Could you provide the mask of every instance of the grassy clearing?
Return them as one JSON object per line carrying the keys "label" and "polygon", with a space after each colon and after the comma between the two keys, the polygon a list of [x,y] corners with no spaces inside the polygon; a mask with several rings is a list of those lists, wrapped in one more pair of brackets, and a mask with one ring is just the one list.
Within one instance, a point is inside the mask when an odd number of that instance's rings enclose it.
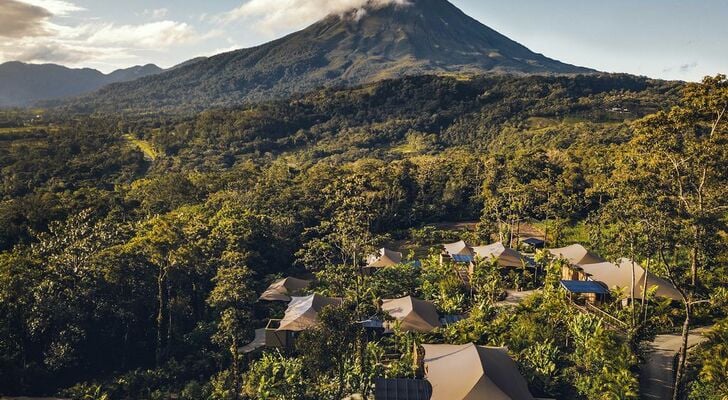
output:
{"label": "grassy clearing", "polygon": [[129,143],[138,148],[144,154],[145,158],[152,161],[156,160],[159,156],[159,154],[152,144],[149,142],[144,140],[138,139],[131,134],[128,134],[123,137],[130,142]]}
{"label": "grassy clearing", "polygon": [[36,132],[42,130],[53,130],[47,126],[24,126],[22,127],[12,127],[0,128],[0,134],[14,134],[31,133]]}

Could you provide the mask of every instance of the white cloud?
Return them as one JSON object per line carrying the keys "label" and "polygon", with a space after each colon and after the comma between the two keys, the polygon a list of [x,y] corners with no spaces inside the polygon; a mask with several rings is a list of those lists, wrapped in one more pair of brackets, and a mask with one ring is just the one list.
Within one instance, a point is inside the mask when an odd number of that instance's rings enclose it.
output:
{"label": "white cloud", "polygon": [[143,15],[150,18],[155,19],[161,19],[165,18],[168,14],[169,13],[169,9],[165,8],[161,8],[157,9],[145,9],[142,14]]}
{"label": "white cloud", "polygon": [[[272,34],[306,26],[330,14],[340,14],[354,10],[359,10],[365,7],[380,7],[391,4],[404,5],[410,4],[410,0],[274,0],[250,0],[220,17],[221,21],[228,22],[244,19],[256,19],[254,26],[259,30],[266,33]],[[358,12],[356,17],[361,17],[364,13]]]}
{"label": "white cloud", "polygon": [[153,49],[178,44],[189,43],[197,40],[199,36],[193,27],[185,23],[166,20],[137,25],[117,25],[113,24],[89,25],[81,27],[82,30],[87,32],[92,31],[94,32],[84,39],[86,43],[91,44],[110,45],[108,44],[131,46],[131,47]]}
{"label": "white cloud", "polygon": [[[118,24],[100,21],[92,18],[84,18],[83,22],[71,24],[75,19],[66,19],[56,20],[55,17],[71,15],[84,9],[68,1],[56,0],[0,0],[0,36],[8,39],[0,41],[0,62],[14,60],[37,63],[49,62],[60,63],[71,66],[87,66],[91,65],[107,70],[131,63],[148,63],[150,54],[161,54],[175,46],[182,46],[194,44],[220,34],[219,30],[201,34],[188,23],[169,20],[155,21],[137,24]],[[152,10],[149,15],[162,16],[166,11]]]}
{"label": "white cloud", "polygon": [[70,2],[61,0],[22,0],[22,2],[39,7],[43,8],[47,10],[51,13],[56,16],[66,16],[71,13],[80,11],[84,11],[85,9]]}

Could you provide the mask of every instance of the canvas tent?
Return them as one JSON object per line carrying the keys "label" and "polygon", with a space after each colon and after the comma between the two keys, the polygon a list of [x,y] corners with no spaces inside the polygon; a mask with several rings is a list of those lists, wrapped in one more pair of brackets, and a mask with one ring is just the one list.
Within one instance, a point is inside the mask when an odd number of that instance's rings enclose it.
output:
{"label": "canvas tent", "polygon": [[381,248],[377,254],[370,255],[367,259],[367,268],[380,268],[384,267],[393,266],[401,263],[403,258],[402,253],[393,251],[385,248]]}
{"label": "canvas tent", "polygon": [[450,256],[450,257],[455,256],[474,256],[474,254],[471,247],[463,241],[452,243],[443,245],[446,254]]}
{"label": "canvas tent", "polygon": [[[617,288],[623,291],[623,293],[629,295],[632,284],[632,261],[627,258],[622,258],[615,263],[605,262],[579,265],[580,267],[590,280],[602,282],[609,288],[613,289]],[[657,287],[655,295],[678,301],[681,300],[681,295],[671,283],[664,279],[658,277],[651,273],[648,274],[638,263],[635,263],[635,299],[642,299],[644,285],[646,279],[648,288]]]}
{"label": "canvas tent", "polygon": [[569,297],[573,300],[575,296],[585,298],[588,303],[597,304],[606,300],[609,295],[609,290],[601,282],[591,281],[565,280],[561,280],[560,283],[562,288],[568,293]]}
{"label": "canvas tent", "polygon": [[441,325],[438,313],[433,303],[408,296],[398,299],[386,299],[382,301],[382,310],[386,312],[400,323],[401,329],[405,331],[430,332]]}
{"label": "canvas tent", "polygon": [[295,332],[302,331],[314,326],[318,323],[318,313],[327,305],[337,306],[342,304],[342,299],[325,297],[318,294],[314,294],[306,297],[293,297],[285,313],[284,317],[280,322],[277,331],[290,331]]}
{"label": "canvas tent", "polygon": [[516,364],[507,353],[506,349],[480,346],[471,343],[464,345],[424,345],[425,354],[424,361],[426,378],[432,386],[432,395],[431,400],[474,400],[478,399],[499,400],[534,400],[533,396],[529,393],[527,382],[520,373]]}
{"label": "canvas tent", "polygon": [[505,247],[501,241],[496,243],[485,246],[474,247],[473,250],[476,256],[482,259],[489,259],[493,258],[497,259],[498,263],[501,267],[522,267],[523,263],[523,257],[518,251]]}
{"label": "canvas tent", "polygon": [[259,298],[259,300],[272,301],[284,301],[286,302],[291,300],[291,296],[309,287],[310,281],[289,277],[277,281],[270,285],[266,290]]}
{"label": "canvas tent", "polygon": [[604,262],[605,260],[590,252],[580,244],[575,244],[570,246],[548,250],[554,257],[567,259],[571,265],[578,265]]}

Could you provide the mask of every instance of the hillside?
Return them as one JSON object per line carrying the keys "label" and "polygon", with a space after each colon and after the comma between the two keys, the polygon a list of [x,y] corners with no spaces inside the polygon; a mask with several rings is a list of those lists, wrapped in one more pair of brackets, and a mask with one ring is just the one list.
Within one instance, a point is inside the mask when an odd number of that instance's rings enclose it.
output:
{"label": "hillside", "polygon": [[366,6],[364,12],[355,10],[343,15],[331,15],[305,29],[264,45],[222,54],[195,62],[165,73],[136,82],[113,85],[74,104],[77,109],[89,111],[95,109],[105,110],[183,107],[197,109],[284,97],[326,86],[350,86],[409,75],[436,74],[570,74],[591,73],[595,71],[562,63],[533,52],[468,16],[446,0],[415,0],[408,5]]}
{"label": "hillside", "polygon": [[[638,399],[638,349],[650,342],[648,335],[631,341],[597,315],[583,314],[567,300],[558,284],[562,270],[543,260],[536,275],[519,266],[505,276],[490,263],[478,266],[468,289],[454,268],[434,255],[440,244],[461,240],[484,245],[525,232],[514,221],[538,221],[552,248],[578,241],[603,258],[613,260],[639,250],[648,256],[651,246],[631,247],[625,228],[643,226],[645,204],[660,204],[649,215],[666,228],[639,235],[667,246],[668,254],[679,252],[681,281],[686,282],[694,222],[676,212],[682,203],[664,153],[686,160],[707,160],[709,168],[684,167],[690,178],[706,170],[707,199],[716,211],[702,220],[714,262],[701,268],[701,282],[708,294],[726,286],[725,195],[725,122],[717,124],[715,142],[703,147],[712,114],[701,107],[724,108],[726,83],[695,85],[618,75],[512,77],[487,75],[470,78],[423,76],[386,80],[347,89],[325,89],[287,99],[187,114],[96,114],[89,116],[47,113],[39,119],[25,109],[0,114],[0,310],[10,323],[0,325],[0,373],[0,393],[73,398],[148,399],[162,398],[201,399],[255,398],[263,391],[285,400],[339,399],[358,393],[370,393],[374,377],[413,378],[411,340],[428,344],[474,343],[507,347],[535,398],[598,399],[607,385]],[[305,278],[316,275],[313,293],[349,299],[346,308],[322,313],[321,324],[295,335],[295,347],[282,351],[270,348],[236,365],[257,330],[283,315],[283,307],[256,300],[271,282],[286,276]],[[396,299],[408,295],[432,302],[440,315],[467,315],[466,319],[431,333],[370,339],[358,322],[377,313],[378,299]],[[361,260],[383,245],[396,251],[431,248],[434,257],[360,276]],[[648,309],[636,302],[653,332],[669,332],[683,323],[679,309],[661,301]],[[541,289],[514,309],[495,305],[503,290]],[[634,323],[617,290],[602,308],[625,326]],[[551,385],[532,372],[534,347],[549,354]],[[368,373],[331,367],[331,360],[359,366],[358,349],[366,349]],[[457,221],[479,221],[475,231],[457,233],[440,229]],[[694,318],[706,326],[726,314],[714,306]],[[700,118],[692,130],[671,126],[673,117]],[[701,356],[700,364],[691,364],[691,377],[710,367],[715,357]],[[678,130],[688,146],[673,145]],[[722,342],[707,342],[706,355]],[[395,355],[387,366],[380,362],[385,354]],[[712,385],[702,377],[689,383]]]}
{"label": "hillside", "polygon": [[82,69],[74,69],[54,64],[29,64],[18,62],[7,62],[0,65],[0,107],[21,107],[30,106],[37,102],[67,98],[91,92],[111,83],[124,82],[159,73],[162,69],[152,64],[117,70],[109,74],[104,74],[98,70],[86,68]]}

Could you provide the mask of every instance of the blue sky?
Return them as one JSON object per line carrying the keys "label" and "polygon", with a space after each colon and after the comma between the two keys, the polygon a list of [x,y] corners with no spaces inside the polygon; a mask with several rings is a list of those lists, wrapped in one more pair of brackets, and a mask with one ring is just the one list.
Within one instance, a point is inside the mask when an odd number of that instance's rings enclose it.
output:
{"label": "blue sky", "polygon": [[[75,67],[92,67],[108,72],[116,68],[151,62],[166,68],[193,57],[257,45],[302,28],[331,11],[336,12],[362,3],[367,0],[219,0],[211,1],[113,0],[0,0],[0,61],[54,62]],[[704,76],[728,71],[728,1],[724,0],[613,0],[604,2],[567,0],[522,0],[515,2],[488,0],[451,0],[454,4],[481,22],[538,52],[559,60],[611,72],[624,72],[666,79],[698,80]]]}

